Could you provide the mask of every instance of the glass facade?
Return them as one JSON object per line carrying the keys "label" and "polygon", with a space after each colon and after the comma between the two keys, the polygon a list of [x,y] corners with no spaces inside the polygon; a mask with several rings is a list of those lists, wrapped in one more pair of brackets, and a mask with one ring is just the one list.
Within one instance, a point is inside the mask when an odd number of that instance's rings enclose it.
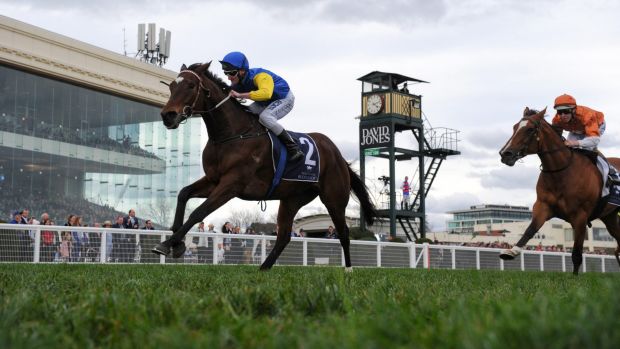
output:
{"label": "glass facade", "polygon": [[494,224],[507,223],[519,221],[529,221],[532,217],[532,213],[527,207],[495,205],[482,205],[478,206],[472,206],[469,210],[457,211],[452,212],[453,216],[452,220],[447,221],[447,231],[455,233],[473,233],[475,224]]}
{"label": "glass facade", "polygon": [[130,208],[135,208],[138,216],[152,219],[163,226],[170,224],[179,189],[203,176],[201,153],[206,141],[206,132],[201,119],[193,119],[176,130],[166,130],[161,121],[160,106],[151,105],[0,65],[0,198],[1,220],[8,220],[11,211],[29,208],[33,216],[48,211],[57,224],[62,225],[68,213],[82,215],[85,223],[91,223],[114,219],[117,214],[125,215]]}

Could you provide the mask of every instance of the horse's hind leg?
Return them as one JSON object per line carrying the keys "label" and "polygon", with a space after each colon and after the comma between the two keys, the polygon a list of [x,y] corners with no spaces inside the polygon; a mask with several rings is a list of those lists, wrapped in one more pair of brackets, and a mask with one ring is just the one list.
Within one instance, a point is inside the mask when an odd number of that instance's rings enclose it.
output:
{"label": "horse's hind leg", "polygon": [[[322,188],[320,196],[321,200],[326,207],[331,217],[339,237],[340,242],[343,249],[345,261],[345,266],[347,271],[351,271],[350,249],[349,232],[345,218],[345,212],[348,202],[350,194],[350,183],[345,183],[329,182]],[[345,167],[345,171],[349,171]],[[348,177],[339,177],[344,178]]]}
{"label": "horse's hind leg", "polygon": [[317,194],[313,192],[308,192],[281,200],[278,213],[277,222],[278,226],[276,243],[275,244],[268,256],[259,269],[264,270],[270,269],[273,265],[291,239],[290,235],[294,218],[300,208],[307,204],[315,198]]}
{"label": "horse's hind leg", "polygon": [[601,218],[611,236],[615,238],[618,245],[616,249],[614,254],[619,266],[620,266],[620,218],[618,215],[618,211],[614,210],[611,214]]}
{"label": "horse's hind leg", "polygon": [[345,214],[346,204],[341,207],[331,207],[327,205],[326,206],[334,224],[344,253],[345,262],[345,266],[347,271],[351,271],[350,247],[349,232],[346,222]]}

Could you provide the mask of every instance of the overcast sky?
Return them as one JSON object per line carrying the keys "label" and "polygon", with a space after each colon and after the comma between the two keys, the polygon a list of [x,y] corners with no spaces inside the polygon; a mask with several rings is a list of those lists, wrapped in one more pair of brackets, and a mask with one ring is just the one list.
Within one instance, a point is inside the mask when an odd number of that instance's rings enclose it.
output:
{"label": "overcast sky", "polygon": [[[264,1],[126,1],[40,0],[0,1],[1,14],[119,53],[123,52],[124,28],[127,53],[135,54],[137,24],[154,22],[172,32],[171,58],[165,68],[177,71],[182,64],[218,60],[229,51],[238,50],[246,53],[252,66],[270,69],[288,80],[296,96],[296,107],[282,122],[286,128],[301,132],[321,132],[332,138],[350,161],[359,158],[357,142],[361,83],[355,79],[375,70],[398,73],[431,82],[410,87],[411,92],[423,95],[423,111],[433,127],[444,127],[460,130],[459,155],[444,161],[427,199],[427,210],[434,230],[444,230],[447,211],[484,203],[532,206],[535,198],[534,186],[539,172],[539,158],[531,157],[511,168],[500,163],[498,151],[509,137],[525,106],[537,109],[552,108],[554,98],[561,93],[571,93],[579,103],[604,112],[609,123],[600,147],[605,154],[620,155],[620,70],[618,62],[620,57],[620,1],[448,0],[348,1],[342,0]],[[381,189],[376,177],[389,174],[381,161],[367,163],[368,184],[374,192]],[[398,163],[398,177],[413,176],[415,170],[412,164]],[[306,212],[311,213],[320,203],[312,203]],[[211,69],[222,77],[219,63]],[[406,143],[412,140],[399,136],[398,141]],[[225,215],[225,209],[215,213]]]}

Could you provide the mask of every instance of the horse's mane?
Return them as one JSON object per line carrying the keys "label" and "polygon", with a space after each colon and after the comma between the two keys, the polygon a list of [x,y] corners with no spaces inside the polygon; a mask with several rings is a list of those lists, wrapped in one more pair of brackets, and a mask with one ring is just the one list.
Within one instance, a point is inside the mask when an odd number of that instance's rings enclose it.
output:
{"label": "horse's mane", "polygon": [[[207,69],[205,72],[205,75],[220,88],[227,93],[231,90],[230,86],[220,78]],[[231,98],[232,101],[244,111],[250,113],[249,108],[245,105],[241,103],[235,98]],[[189,70],[195,71],[196,68],[202,65],[202,63],[195,63],[186,68]]]}
{"label": "horse's mane", "polygon": [[[561,127],[555,126],[551,123],[546,121],[543,116],[542,120],[546,123],[552,128],[556,135],[563,139],[562,134],[563,130]],[[526,117],[535,115],[539,113],[541,111],[534,109],[529,109],[525,111],[525,115]]]}

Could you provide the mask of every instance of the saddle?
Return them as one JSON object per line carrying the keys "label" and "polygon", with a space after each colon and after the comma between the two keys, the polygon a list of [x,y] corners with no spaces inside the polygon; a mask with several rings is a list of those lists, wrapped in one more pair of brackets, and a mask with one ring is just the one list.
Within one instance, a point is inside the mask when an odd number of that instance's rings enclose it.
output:
{"label": "saddle", "polygon": [[579,148],[574,148],[573,150],[578,153],[582,154],[588,158],[601,172],[602,176],[605,176],[604,170],[598,160],[599,156],[606,165],[608,169],[607,179],[605,182],[606,186],[611,187],[616,185],[620,185],[620,175],[615,167],[611,165],[602,152],[598,149],[592,150],[583,149]]}

